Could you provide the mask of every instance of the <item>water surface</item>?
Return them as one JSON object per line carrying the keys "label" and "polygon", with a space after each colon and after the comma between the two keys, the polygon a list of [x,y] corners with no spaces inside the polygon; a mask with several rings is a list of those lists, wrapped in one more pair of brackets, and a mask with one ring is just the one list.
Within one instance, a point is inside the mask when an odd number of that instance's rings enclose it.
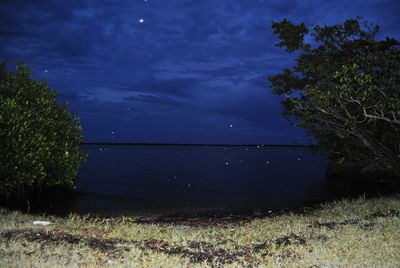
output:
{"label": "water surface", "polygon": [[324,158],[311,152],[308,147],[233,146],[152,146],[118,145],[83,145],[82,149],[89,154],[88,160],[81,166],[76,183],[77,193],[67,208],[75,212],[109,214],[183,213],[206,212],[242,212],[275,210],[287,208],[292,209],[342,197],[359,195],[364,192],[375,191],[370,189],[342,181],[330,181],[325,179],[326,162]]}

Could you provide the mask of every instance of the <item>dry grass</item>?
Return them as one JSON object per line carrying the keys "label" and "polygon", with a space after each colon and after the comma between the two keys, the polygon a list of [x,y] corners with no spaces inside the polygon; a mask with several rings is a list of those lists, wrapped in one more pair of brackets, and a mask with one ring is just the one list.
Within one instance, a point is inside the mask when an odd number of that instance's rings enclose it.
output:
{"label": "dry grass", "polygon": [[[111,219],[85,217],[74,215],[64,218],[30,215],[0,209],[0,267],[57,267],[61,266],[80,267],[106,266],[127,267],[272,267],[282,266],[307,267],[313,266],[368,267],[374,266],[400,267],[400,196],[393,197],[369,200],[362,198],[350,201],[342,201],[324,205],[320,209],[304,214],[287,214],[260,218],[233,220],[187,220],[164,223],[160,222],[138,223],[137,219],[130,217],[109,218]],[[31,224],[35,220],[47,220],[53,223],[48,226],[39,226]]]}

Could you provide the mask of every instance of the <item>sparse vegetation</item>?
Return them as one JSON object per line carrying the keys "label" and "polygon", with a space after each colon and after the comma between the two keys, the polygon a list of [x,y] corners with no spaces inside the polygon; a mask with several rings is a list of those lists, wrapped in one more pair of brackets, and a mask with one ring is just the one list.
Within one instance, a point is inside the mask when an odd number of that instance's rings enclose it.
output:
{"label": "sparse vegetation", "polygon": [[[397,267],[400,262],[399,248],[400,244],[400,195],[387,198],[369,200],[362,198],[351,201],[341,201],[325,205],[318,209],[303,213],[273,214],[267,217],[240,218],[234,217],[219,218],[177,219],[171,221],[159,220],[141,222],[139,218],[129,217],[105,218],[71,215],[65,218],[29,215],[5,210],[0,210],[0,267],[10,267],[99,266],[108,264],[117,267],[215,267],[294,266],[301,267],[320,266]],[[47,226],[32,225],[33,220],[47,220],[52,223]]]}

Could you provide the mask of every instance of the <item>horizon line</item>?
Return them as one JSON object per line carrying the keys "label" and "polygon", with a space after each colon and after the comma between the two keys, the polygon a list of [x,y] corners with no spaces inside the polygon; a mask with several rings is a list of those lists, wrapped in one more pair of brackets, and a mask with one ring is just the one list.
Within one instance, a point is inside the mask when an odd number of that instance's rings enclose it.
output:
{"label": "horizon line", "polygon": [[308,147],[316,145],[314,144],[265,144],[261,143],[247,144],[217,144],[195,143],[146,143],[126,142],[82,142],[81,145],[117,145],[124,146],[122,145],[147,146],[204,146],[227,147],[280,147]]}

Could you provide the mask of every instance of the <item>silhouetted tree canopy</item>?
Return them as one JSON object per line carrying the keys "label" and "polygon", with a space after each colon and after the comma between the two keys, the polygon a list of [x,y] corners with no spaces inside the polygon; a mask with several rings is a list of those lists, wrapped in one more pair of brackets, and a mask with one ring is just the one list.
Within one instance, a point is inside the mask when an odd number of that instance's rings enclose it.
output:
{"label": "silhouetted tree canopy", "polygon": [[278,34],[280,41],[276,46],[285,48],[288,53],[297,52],[294,67],[285,69],[280,73],[269,77],[275,93],[284,97],[283,102],[285,115],[296,117],[302,127],[306,128],[318,141],[320,150],[326,154],[332,162],[339,163],[345,162],[367,170],[385,170],[400,176],[400,50],[399,41],[393,38],[378,40],[379,26],[361,22],[360,18],[355,18],[333,26],[313,26],[312,32],[309,36],[310,43],[305,43],[305,36],[309,34],[309,29],[303,24],[295,24],[286,19],[271,23],[274,33]]}

